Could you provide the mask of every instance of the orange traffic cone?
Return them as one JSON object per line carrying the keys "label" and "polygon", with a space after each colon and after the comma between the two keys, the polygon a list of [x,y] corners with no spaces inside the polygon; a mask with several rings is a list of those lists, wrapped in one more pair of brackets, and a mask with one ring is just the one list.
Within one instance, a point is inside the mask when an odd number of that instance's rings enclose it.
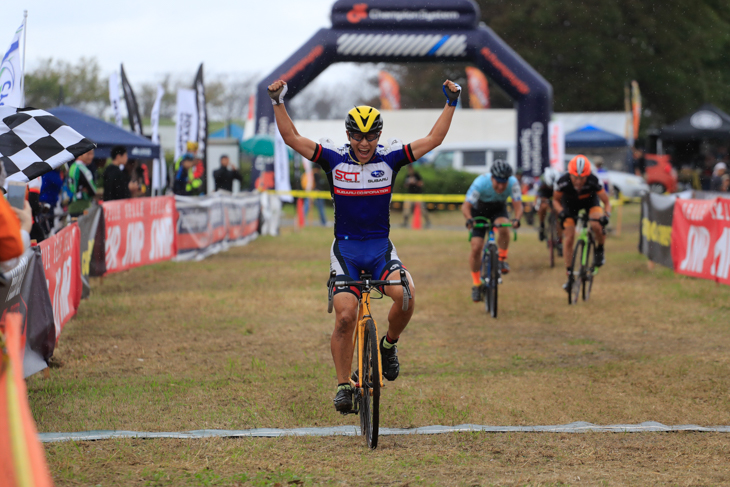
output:
{"label": "orange traffic cone", "polygon": [[422,228],[421,223],[421,207],[420,202],[414,202],[414,207],[412,225],[412,229],[416,230],[420,230]]}
{"label": "orange traffic cone", "polygon": [[297,227],[302,229],[305,225],[304,202],[304,198],[298,198],[296,203],[297,209]]}

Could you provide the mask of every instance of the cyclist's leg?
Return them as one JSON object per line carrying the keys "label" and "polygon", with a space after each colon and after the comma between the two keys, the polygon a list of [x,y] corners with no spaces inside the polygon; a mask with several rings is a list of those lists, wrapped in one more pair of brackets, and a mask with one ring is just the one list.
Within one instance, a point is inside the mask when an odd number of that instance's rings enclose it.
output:
{"label": "cyclist's leg", "polygon": [[570,268],[572,264],[572,260],[575,240],[575,228],[577,216],[573,213],[571,209],[564,205],[565,210],[569,213],[569,217],[563,221],[563,253],[566,269]]}
{"label": "cyclist's leg", "polygon": [[[597,245],[603,246],[605,239],[605,235],[603,234],[602,227],[600,223],[596,221],[591,221],[590,224]],[[594,206],[589,209],[589,215],[591,220],[600,218],[604,216],[604,210],[599,206]]]}
{"label": "cyclist's leg", "polygon": [[376,267],[374,275],[383,280],[400,279],[400,269],[404,269],[408,278],[411,295],[407,310],[402,310],[403,298],[403,289],[401,285],[386,286],[382,291],[394,301],[388,316],[389,321],[388,334],[389,338],[396,341],[406,327],[412,316],[414,310],[415,300],[415,289],[412,277],[400,260],[394,246],[390,240],[388,240],[386,250],[381,260]]}
{"label": "cyclist's leg", "polygon": [[[472,229],[472,235],[470,243],[469,264],[474,288],[481,285],[480,273],[482,254],[486,235],[489,230],[485,227]],[[479,217],[491,218],[488,206],[484,203],[480,202],[473,206],[471,212],[472,218]]]}
{"label": "cyclist's leg", "polygon": [[[335,312],[335,325],[331,340],[331,350],[337,374],[338,384],[349,383],[353,353],[353,333],[356,325],[358,313],[358,301],[360,294],[359,288],[343,286],[334,289],[333,305]],[[355,280],[359,276],[359,272],[352,259],[348,248],[343,248],[342,242],[335,239],[331,248],[330,263],[330,269],[335,271],[336,275],[335,279],[339,281]]]}
{"label": "cyclist's leg", "polygon": [[[509,227],[499,227],[497,231],[497,243],[500,263],[502,272],[505,274],[509,272],[509,267],[506,263],[508,257],[508,253],[510,240],[510,233],[511,231]],[[493,220],[495,225],[500,225],[505,223],[509,223],[509,215],[505,204],[496,204],[492,210],[490,216]]]}

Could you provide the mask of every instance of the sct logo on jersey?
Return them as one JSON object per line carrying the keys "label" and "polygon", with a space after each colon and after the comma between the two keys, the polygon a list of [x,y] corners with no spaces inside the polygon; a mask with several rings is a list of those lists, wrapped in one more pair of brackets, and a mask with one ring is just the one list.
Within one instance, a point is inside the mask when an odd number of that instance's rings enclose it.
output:
{"label": "sct logo on jersey", "polygon": [[380,170],[376,170],[376,171],[371,172],[371,176],[375,178],[378,178],[383,176],[384,175],[384,171]]}
{"label": "sct logo on jersey", "polygon": [[359,173],[353,173],[347,172],[337,169],[335,171],[335,179],[339,181],[348,182],[359,182]]}

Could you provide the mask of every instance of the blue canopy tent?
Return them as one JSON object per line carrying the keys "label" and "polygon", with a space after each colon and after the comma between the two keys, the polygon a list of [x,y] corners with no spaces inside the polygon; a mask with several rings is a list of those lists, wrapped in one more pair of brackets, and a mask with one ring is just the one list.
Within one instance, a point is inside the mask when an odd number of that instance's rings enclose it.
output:
{"label": "blue canopy tent", "polygon": [[106,158],[110,157],[111,148],[118,145],[126,146],[129,159],[149,159],[160,158],[160,146],[141,136],[125,130],[105,121],[89,115],[71,107],[65,106],[60,106],[46,111],[48,111],[78,132],[97,144],[94,154],[95,158]]}
{"label": "blue canopy tent", "polygon": [[627,147],[629,143],[625,138],[615,134],[590,125],[585,126],[565,135],[565,144],[566,148],[596,148]]}

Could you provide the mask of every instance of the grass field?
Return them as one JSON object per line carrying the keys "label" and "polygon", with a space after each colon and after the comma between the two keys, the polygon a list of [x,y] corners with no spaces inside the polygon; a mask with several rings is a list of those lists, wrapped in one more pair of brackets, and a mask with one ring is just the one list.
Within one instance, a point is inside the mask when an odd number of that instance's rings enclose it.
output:
{"label": "grass field", "polygon": [[[470,279],[466,262],[468,246],[461,216],[454,212],[434,214],[434,228],[418,232],[394,227],[391,237],[417,285],[416,315],[400,340],[401,377],[382,391],[381,426],[404,428],[437,424],[546,425],[585,421],[600,424],[659,422],[666,424],[730,425],[730,324],[730,289],[710,282],[685,278],[659,267],[650,272],[637,250],[638,206],[625,207],[623,233],[607,242],[607,264],[597,276],[591,301],[570,307],[563,289],[564,270],[547,266],[547,253],[531,228],[523,228],[509,250],[512,270],[500,288],[500,317],[495,320],[486,316],[483,305],[470,303]],[[280,238],[265,238],[198,263],[165,263],[111,276],[93,284],[91,297],[64,330],[56,351],[50,380],[34,376],[27,381],[32,409],[40,432],[96,430],[179,431],[198,429],[279,428],[357,424],[356,417],[336,415],[332,403],[336,381],[328,347],[334,318],[326,313],[326,287],[332,229],[313,227],[297,232],[287,227]],[[377,451],[367,451],[362,437],[178,440],[116,440],[45,445],[56,485],[523,485],[730,485],[728,436],[721,434],[684,433],[584,434],[526,434],[462,433],[431,436],[383,437]],[[384,331],[389,301],[375,301],[375,316]]]}

